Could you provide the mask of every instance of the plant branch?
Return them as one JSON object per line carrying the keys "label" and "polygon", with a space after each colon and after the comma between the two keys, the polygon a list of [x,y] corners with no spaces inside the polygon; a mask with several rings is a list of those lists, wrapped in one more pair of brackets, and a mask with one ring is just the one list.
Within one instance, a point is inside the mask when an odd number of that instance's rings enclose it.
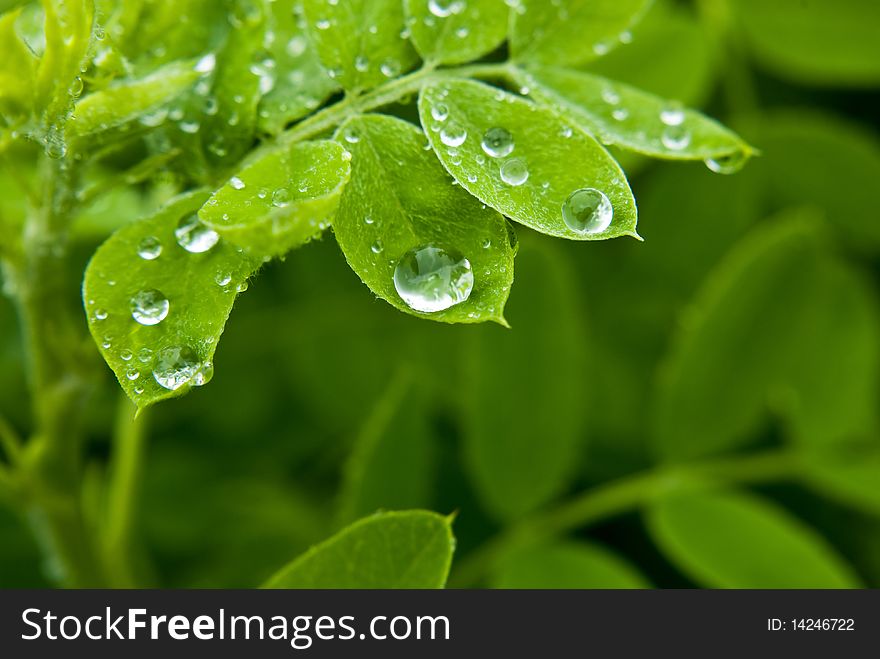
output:
{"label": "plant branch", "polygon": [[795,475],[800,467],[796,455],[789,451],[775,451],[752,456],[712,460],[688,464],[660,467],[597,486],[550,510],[536,513],[511,527],[471,553],[456,569],[449,587],[472,587],[480,582],[487,570],[496,559],[513,548],[546,540],[573,530],[588,527],[612,517],[633,511],[664,494],[687,487],[701,487],[705,488],[779,480]]}

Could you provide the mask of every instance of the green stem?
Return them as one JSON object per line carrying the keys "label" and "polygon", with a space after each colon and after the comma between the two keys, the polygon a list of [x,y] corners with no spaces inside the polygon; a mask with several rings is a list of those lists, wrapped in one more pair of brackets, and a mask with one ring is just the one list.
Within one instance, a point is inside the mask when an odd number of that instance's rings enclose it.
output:
{"label": "green stem", "polygon": [[108,477],[107,506],[103,542],[106,570],[113,587],[126,588],[136,587],[138,583],[132,560],[137,553],[134,540],[135,517],[142,479],[146,432],[146,413],[139,413],[133,404],[124,395],[120,401],[114,438],[114,450]]}
{"label": "green stem", "polygon": [[8,461],[14,465],[18,461],[22,444],[19,436],[11,424],[0,414],[0,443],[7,457]]}
{"label": "green stem", "polygon": [[798,472],[799,462],[795,454],[788,451],[778,451],[740,458],[730,458],[673,466],[663,466],[596,487],[546,512],[540,512],[514,525],[471,553],[457,566],[449,587],[471,587],[480,582],[488,569],[499,557],[514,548],[543,541],[576,529],[582,529],[612,517],[636,510],[659,496],[684,487],[716,487],[720,485],[737,485],[778,480],[793,476]]}

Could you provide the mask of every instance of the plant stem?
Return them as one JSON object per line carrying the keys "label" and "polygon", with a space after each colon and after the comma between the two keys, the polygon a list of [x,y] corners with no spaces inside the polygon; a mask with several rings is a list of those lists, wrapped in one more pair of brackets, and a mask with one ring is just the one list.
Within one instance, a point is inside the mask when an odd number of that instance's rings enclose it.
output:
{"label": "plant stem", "polygon": [[536,513],[511,527],[472,552],[455,570],[449,587],[471,587],[479,583],[490,566],[502,555],[514,548],[543,541],[576,529],[584,528],[615,516],[633,511],[662,495],[685,488],[704,488],[779,480],[795,475],[799,467],[797,456],[791,451],[775,451],[746,457],[721,459],[673,466],[662,466],[652,470],[635,474],[591,489],[548,511]]}

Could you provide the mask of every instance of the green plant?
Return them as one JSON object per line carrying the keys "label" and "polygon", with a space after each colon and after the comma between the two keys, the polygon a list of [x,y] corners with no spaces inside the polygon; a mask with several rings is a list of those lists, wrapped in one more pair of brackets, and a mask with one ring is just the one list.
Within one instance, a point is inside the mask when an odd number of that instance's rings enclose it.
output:
{"label": "green plant", "polygon": [[[736,173],[755,150],[712,118],[584,67],[631,40],[630,31],[652,4],[649,0],[534,1],[530,0],[265,0],[116,2],[112,0],[12,2],[0,19],[0,155],[4,169],[0,243],[5,285],[22,318],[33,407],[30,438],[23,444],[8,423],[0,427],[8,460],[0,472],[0,491],[27,511],[62,584],[73,585],[140,585],[133,515],[140,485],[147,408],[211,381],[215,351],[235,301],[259,270],[330,231],[352,269],[376,297],[417,318],[463,324],[491,321],[503,325],[518,244],[520,227],[576,242],[636,236],[636,202],[617,157],[641,167],[640,157],[703,162],[715,173]],[[825,586],[849,585],[857,579],[795,523],[741,494],[720,494],[697,507],[680,490],[774,478],[797,470],[800,456],[781,453],[676,465],[742,444],[763,406],[762,378],[787,384],[811,402],[832,397],[851,408],[844,420],[797,415],[798,434],[820,439],[858,433],[872,415],[860,393],[811,387],[798,370],[798,355],[817,346],[794,342],[769,367],[763,354],[737,365],[717,356],[717,336],[736,344],[740,307],[726,303],[732,289],[792,263],[816,246],[814,223],[799,216],[740,249],[701,295],[707,319],[694,322],[673,353],[657,412],[656,445],[674,463],[512,526],[462,566],[460,583],[478,582],[497,559],[500,584],[516,585],[541,560],[541,543],[612,512],[647,503],[658,540],[712,585],[742,585],[740,566],[701,557],[688,540],[693,520],[737,520],[745,536],[772,527],[781,550]],[[460,351],[468,355],[463,424],[474,439],[465,449],[489,513],[505,522],[535,511],[561,491],[582,425],[579,374],[590,358],[575,347],[561,354],[552,344],[578,345],[585,335],[567,289],[572,276],[550,246],[536,242],[533,277],[517,282],[538,312],[504,337],[479,334]],[[368,517],[299,559],[267,583],[271,586],[443,586],[452,556],[451,519],[414,511]],[[388,501],[365,474],[382,456],[379,439],[409,404],[414,376],[405,368],[395,376],[365,428],[349,475],[345,522],[370,513]],[[102,395],[100,353],[131,402],[120,405],[109,466],[105,471],[86,466],[89,410]],[[735,389],[721,430],[707,438],[696,395],[717,373],[741,368],[758,387]],[[599,551],[574,545],[548,548],[561,561],[584,561],[616,584],[647,583]],[[554,373],[539,391],[500,391],[497,384],[523,353],[531,353]],[[548,449],[505,471],[494,469],[501,441],[532,442],[545,435]],[[400,551],[388,574],[341,574],[356,548],[365,567],[386,544]],[[90,341],[76,295],[81,257],[102,239],[85,272],[82,298]],[[822,293],[859,292],[849,273],[824,264],[842,280]],[[536,408],[529,425],[503,412],[511,404]],[[419,448],[401,442],[388,454],[425,462]],[[235,375],[260,387],[263,365],[253,364]],[[852,342],[870,344],[867,317],[852,329]],[[402,478],[393,486],[414,492],[420,484]],[[792,302],[794,312],[809,318],[809,307]],[[536,474],[536,487],[520,486],[529,472]],[[727,29],[709,8],[707,23]],[[759,315],[767,300],[751,301]]]}

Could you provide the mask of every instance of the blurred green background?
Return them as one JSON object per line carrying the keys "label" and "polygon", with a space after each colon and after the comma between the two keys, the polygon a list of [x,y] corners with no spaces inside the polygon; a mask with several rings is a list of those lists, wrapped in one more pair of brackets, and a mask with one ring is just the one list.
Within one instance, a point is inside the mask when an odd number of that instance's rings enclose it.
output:
{"label": "blurred green background", "polygon": [[[878,283],[880,147],[876,133],[880,116],[880,8],[870,0],[706,2],[659,2],[633,33],[632,44],[611,53],[589,69],[697,107],[732,126],[763,153],[734,176],[721,176],[700,165],[648,161],[621,154],[640,208],[639,231],[646,242],[565,243],[518,228],[520,248],[507,316],[513,328],[441,326],[406,316],[374,298],[349,269],[330,235],[265,268],[238,302],[216,356],[216,376],[208,387],[152,409],[133,561],[150,584],[174,587],[246,587],[258,584],[298,553],[357,518],[379,509],[425,508],[457,515],[452,585],[537,587],[880,586],[880,438],[877,415],[880,338]],[[542,520],[595,492],[631,499],[631,503],[505,552],[483,553],[479,547],[529,520]],[[0,506],[0,587],[47,586],[46,570],[24,519]],[[12,306],[0,300],[0,410],[22,431],[29,424],[20,339]],[[90,457],[96,466],[105,463],[119,392],[108,370],[105,387],[90,409]],[[131,213],[144,202],[131,198],[127,206],[106,208],[108,215]],[[97,243],[82,244],[83,264]]]}

